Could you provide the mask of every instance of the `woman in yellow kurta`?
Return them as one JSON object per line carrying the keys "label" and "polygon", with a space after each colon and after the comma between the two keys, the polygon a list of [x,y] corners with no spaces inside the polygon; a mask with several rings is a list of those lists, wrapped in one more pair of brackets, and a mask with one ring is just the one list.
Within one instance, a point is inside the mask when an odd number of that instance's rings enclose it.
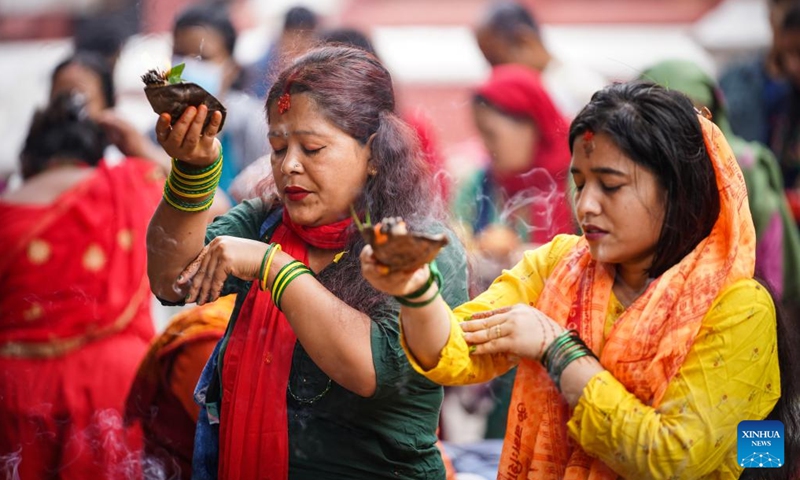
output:
{"label": "woman in yellow kurta", "polygon": [[611,85],[598,93],[572,123],[569,138],[573,156],[571,170],[576,187],[574,208],[582,236],[560,235],[541,248],[528,252],[520,263],[497,278],[487,291],[451,312],[440,299],[431,269],[392,273],[376,264],[369,246],[362,253],[362,273],[376,288],[399,297],[405,351],[416,369],[440,384],[455,385],[487,381],[518,365],[498,479],[736,478],[743,472],[736,455],[737,423],[767,417],[781,395],[776,314],[770,294],[753,278],[755,237],[744,181],[729,146],[716,126],[696,113],[687,97],[645,82]]}

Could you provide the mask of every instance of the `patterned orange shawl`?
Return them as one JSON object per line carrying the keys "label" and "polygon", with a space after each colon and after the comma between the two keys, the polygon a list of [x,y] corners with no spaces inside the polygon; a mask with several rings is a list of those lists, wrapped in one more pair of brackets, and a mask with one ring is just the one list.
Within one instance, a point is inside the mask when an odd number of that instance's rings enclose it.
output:
{"label": "patterned orange shawl", "polygon": [[[738,280],[753,277],[755,258],[755,232],[749,209],[744,179],[728,143],[716,125],[699,116],[706,145],[714,166],[720,193],[720,215],[710,234],[689,254],[650,285],[645,292],[621,315],[611,331],[599,356],[601,364],[645,404],[656,407],[660,404],[669,382],[678,371],[691,347],[707,311],[720,292]],[[563,398],[538,362],[524,360],[519,366],[511,402],[507,431],[497,479],[613,479],[619,476],[601,461],[588,455],[568,437],[566,426],[570,413]],[[597,352],[602,344],[604,324],[614,278],[612,269],[591,259],[586,239],[582,239],[556,265],[537,302],[537,307],[567,328],[576,328],[590,348]]]}

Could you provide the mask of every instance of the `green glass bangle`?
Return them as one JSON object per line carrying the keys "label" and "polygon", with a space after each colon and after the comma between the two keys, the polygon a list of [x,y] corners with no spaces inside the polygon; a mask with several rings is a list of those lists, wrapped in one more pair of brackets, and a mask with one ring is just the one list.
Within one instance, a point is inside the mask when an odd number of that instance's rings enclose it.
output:
{"label": "green glass bangle", "polygon": [[420,308],[430,304],[441,294],[441,290],[437,290],[434,296],[429,299],[423,301],[417,302],[412,302],[407,300],[403,297],[394,297],[401,305],[413,308]]}
{"label": "green glass bangle", "polygon": [[308,268],[304,266],[304,268],[301,268],[296,271],[293,271],[291,275],[287,275],[287,280],[283,284],[275,304],[278,309],[281,310],[281,305],[282,297],[286,289],[293,280],[300,276],[305,274],[309,274],[313,276],[313,272]]}
{"label": "green glass bangle", "polygon": [[287,271],[283,277],[278,285],[273,285],[273,290],[272,290],[276,305],[278,305],[283,292],[286,287],[293,277],[296,272],[301,271],[308,268],[301,264]]}
{"label": "green glass bangle", "polygon": [[579,345],[576,342],[576,332],[569,330],[569,334],[559,341],[555,346],[548,358],[548,370],[551,370],[557,367],[561,359]]}
{"label": "green glass bangle", "polygon": [[559,335],[559,337],[550,345],[554,347],[552,350],[548,347],[546,358],[543,355],[543,362],[548,374],[560,391],[560,380],[563,372],[569,364],[578,359],[587,356],[597,358],[591,350],[580,337],[577,331],[573,330],[569,330]]}
{"label": "green glass bangle", "polygon": [[172,166],[180,173],[190,178],[194,178],[199,175],[200,176],[207,173],[217,167],[223,160],[223,155],[221,147],[219,154],[216,160],[210,164],[204,167],[198,169],[192,165],[175,158],[172,159]]}
{"label": "green glass bangle", "polygon": [[292,260],[280,268],[273,281],[272,290],[274,291],[281,283],[283,278],[287,272],[292,270],[298,267],[298,265],[302,265],[302,262],[296,260]]}
{"label": "green glass bangle", "polygon": [[222,167],[221,163],[213,170],[205,174],[190,176],[179,171],[175,168],[171,168],[171,174],[182,183],[191,186],[201,185],[209,181],[215,180],[221,177]]}
{"label": "green glass bangle", "polygon": [[297,269],[306,267],[303,263],[297,260],[293,260],[282,267],[281,268],[273,281],[273,284],[271,290],[271,294],[273,301],[277,307],[278,292],[281,290],[287,276]]}
{"label": "green glass bangle", "polygon": [[541,362],[546,369],[549,369],[550,359],[553,355],[553,353],[560,349],[562,344],[568,341],[571,335],[572,330],[566,330],[558,335],[551,343],[546,349],[543,355],[542,354]]}
{"label": "green glass bangle", "polygon": [[596,358],[592,352],[586,348],[576,353],[575,355],[564,362],[562,368],[561,368],[551,376],[551,378],[558,389],[561,390],[560,385],[560,380],[563,373],[567,366],[577,359],[589,356]]}
{"label": "green glass bangle", "polygon": [[163,195],[163,199],[172,207],[180,211],[191,213],[195,213],[209,209],[213,203],[214,197],[214,192],[207,199],[197,203],[193,203],[185,202],[176,196],[174,194],[165,183],[165,187]]}
{"label": "green glass bangle", "polygon": [[169,185],[165,183],[164,193],[165,197],[169,196],[170,200],[179,205],[188,208],[190,208],[209,203],[213,201],[213,197],[215,192],[211,192],[210,196],[204,200],[197,202],[187,202],[178,196],[170,189]]}
{"label": "green glass bangle", "polygon": [[173,177],[170,175],[167,179],[167,184],[172,192],[177,195],[190,199],[203,197],[215,191],[217,187],[218,182],[213,182],[210,187],[203,190],[185,189],[175,182]]}
{"label": "green glass bangle", "polygon": [[548,372],[559,372],[571,357],[585,349],[580,343],[577,343],[574,339],[565,344],[562,350],[558,352],[557,356],[551,359],[551,363]]}
{"label": "green glass bangle", "polygon": [[259,286],[262,291],[265,290],[265,285],[263,285],[262,280],[264,277],[264,270],[266,266],[267,260],[271,251],[275,248],[275,243],[270,243],[262,259],[260,267],[258,273],[257,279]]}
{"label": "green glass bangle", "polygon": [[218,175],[205,182],[188,182],[184,181],[176,176],[171,172],[169,177],[171,181],[174,185],[186,190],[195,191],[209,188],[210,187],[215,187],[219,183],[220,175]]}
{"label": "green glass bangle", "polygon": [[435,260],[429,263],[429,276],[424,285],[417,290],[407,295],[395,298],[402,298],[406,300],[412,300],[421,297],[429,290],[433,283],[435,281],[440,290],[442,286],[443,279]]}

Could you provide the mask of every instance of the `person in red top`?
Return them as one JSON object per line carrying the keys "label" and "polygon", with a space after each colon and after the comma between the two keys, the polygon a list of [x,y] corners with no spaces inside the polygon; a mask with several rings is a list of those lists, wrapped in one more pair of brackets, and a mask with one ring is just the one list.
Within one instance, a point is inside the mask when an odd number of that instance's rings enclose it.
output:
{"label": "person in red top", "polygon": [[101,127],[89,118],[81,95],[67,94],[55,98],[47,109],[36,113],[21,155],[23,183],[19,189],[5,192],[0,200],[0,312],[0,457],[13,460],[18,478],[104,479],[133,478],[135,466],[129,454],[141,444],[137,433],[123,428],[121,412],[130,383],[154,333],[151,309],[150,285],[146,273],[145,235],[149,219],[158,204],[164,183],[162,170],[152,162],[130,157],[113,167],[101,159],[105,145]]}

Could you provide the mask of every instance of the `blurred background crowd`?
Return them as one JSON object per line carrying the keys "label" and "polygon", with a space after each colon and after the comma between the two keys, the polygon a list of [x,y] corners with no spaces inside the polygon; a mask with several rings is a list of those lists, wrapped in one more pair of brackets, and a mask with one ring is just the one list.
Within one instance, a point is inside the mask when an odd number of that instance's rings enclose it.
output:
{"label": "blurred background crowd", "polygon": [[[17,157],[33,111],[47,99],[52,68],[73,49],[82,45],[112,52],[119,47],[115,76],[117,110],[140,129],[147,130],[155,121],[145,101],[139,76],[149,68],[170,64],[171,27],[176,13],[193,2],[189,0],[39,0],[32,2],[0,1],[0,63],[6,73],[0,80],[3,109],[0,113],[0,131],[6,147],[0,154],[0,175],[7,175],[16,168]],[[553,55],[585,66],[609,79],[630,79],[658,60],[677,57],[695,61],[714,77],[732,60],[768,47],[772,40],[766,0],[540,0],[524,2],[535,15],[546,47]],[[463,153],[477,137],[470,113],[470,89],[488,76],[489,67],[479,48],[472,30],[489,2],[485,0],[319,0],[305,3],[318,17],[318,28],[353,27],[367,34],[394,76],[403,108],[426,114],[432,121],[441,151],[454,175],[461,175],[467,167]],[[231,0],[217,3],[227,5],[238,34],[233,58],[242,66],[258,62],[280,36],[286,12],[296,3],[286,0]]]}

